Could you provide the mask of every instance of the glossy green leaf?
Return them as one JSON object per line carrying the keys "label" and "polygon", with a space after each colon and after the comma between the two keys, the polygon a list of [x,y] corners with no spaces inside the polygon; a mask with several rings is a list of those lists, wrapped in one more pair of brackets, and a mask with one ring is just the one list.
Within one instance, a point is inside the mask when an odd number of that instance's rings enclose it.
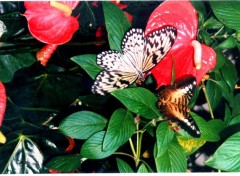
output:
{"label": "glossy green leaf", "polygon": [[148,173],[148,171],[144,163],[142,163],[138,169],[137,173]]}
{"label": "glossy green leaf", "polygon": [[169,145],[173,139],[174,137],[174,133],[171,129],[170,131],[169,124],[167,122],[163,122],[159,124],[156,131],[157,147],[157,157],[158,157],[165,153],[166,150],[168,149]]}
{"label": "glossy green leaf", "polygon": [[86,139],[88,138],[95,133],[104,129],[107,123],[107,119],[106,119],[100,115],[90,111],[81,111],[74,113],[69,116],[62,121],[59,127],[60,131],[66,135],[76,139]]}
{"label": "glossy green leaf", "polygon": [[32,54],[28,53],[21,53],[17,54],[12,54],[0,55],[0,80],[3,82],[9,82],[12,80],[14,73],[18,70],[22,68],[27,67],[33,64],[36,60],[36,59]]}
{"label": "glossy green leaf", "polygon": [[230,88],[230,90],[234,90],[237,80],[237,70],[235,66],[230,60],[226,59],[225,63],[221,69],[221,72],[223,77],[227,83]]}
{"label": "glossy green leaf", "polygon": [[52,160],[48,162],[46,166],[50,169],[56,170],[62,172],[68,173],[75,170],[79,168],[81,164],[81,158],[79,154],[75,154],[77,155],[71,155],[59,156],[52,159]]}
{"label": "glossy green leaf", "polygon": [[109,44],[111,49],[121,51],[121,42],[126,31],[130,28],[131,24],[130,23],[125,15],[122,10],[118,9],[120,8],[118,7],[112,3],[108,2],[103,2],[102,5],[103,5],[103,9],[105,21],[106,28],[108,33],[108,38]]}
{"label": "glossy green leaf", "polygon": [[89,138],[84,143],[82,146],[80,153],[82,157],[88,158],[91,159],[100,159],[105,158],[113,154],[118,148],[112,149],[113,150],[103,151],[103,140],[105,135],[105,131],[101,131],[96,133]]}
{"label": "glossy green leaf", "polygon": [[238,1],[210,1],[210,4],[215,15],[220,21],[228,27],[232,29],[234,29],[239,30],[240,28],[239,17],[240,19],[240,2]]}
{"label": "glossy green leaf", "polygon": [[129,164],[124,161],[118,158],[116,158],[117,166],[120,173],[133,173],[133,172],[132,168],[128,165]]}
{"label": "glossy green leaf", "polygon": [[[44,157],[42,153],[39,149],[35,142],[25,136],[20,136],[16,144],[15,141],[11,141],[14,142],[11,144],[15,145],[14,151],[12,153],[10,157],[6,158],[8,161],[1,172],[4,174],[26,174],[41,173],[44,168],[43,164],[44,160]],[[0,152],[2,157],[7,154],[9,154],[10,153],[1,152],[7,149],[8,145],[5,147],[1,147]]]}
{"label": "glossy green leaf", "polygon": [[160,117],[161,115],[159,111],[156,106],[157,98],[155,95],[148,90],[144,88],[126,88],[128,89],[117,90],[111,93],[114,97],[115,97],[122,103],[131,111],[144,117],[150,119],[152,119]]}
{"label": "glossy green leaf", "polygon": [[186,172],[187,166],[187,162],[185,154],[183,150],[179,144],[175,141],[173,140],[169,145],[168,149],[159,157],[155,157],[155,161],[156,167],[158,172]]}
{"label": "glossy green leaf", "polygon": [[103,151],[106,151],[114,149],[119,147],[128,141],[128,140],[134,133],[136,129],[134,122],[134,118],[131,112],[123,109],[118,109],[116,110],[115,110],[110,119],[106,133],[103,143]]}
{"label": "glossy green leaf", "polygon": [[92,79],[96,79],[94,78],[99,74],[102,69],[101,67],[97,65],[96,60],[96,55],[94,54],[84,54],[86,55],[81,55],[72,57],[71,60],[73,61],[82,67],[89,75]]}
{"label": "glossy green leaf", "polygon": [[238,132],[228,138],[215,152],[205,163],[206,165],[220,170],[234,172],[239,172],[240,170],[240,147],[239,149],[240,142],[239,137],[240,139],[240,132]]}

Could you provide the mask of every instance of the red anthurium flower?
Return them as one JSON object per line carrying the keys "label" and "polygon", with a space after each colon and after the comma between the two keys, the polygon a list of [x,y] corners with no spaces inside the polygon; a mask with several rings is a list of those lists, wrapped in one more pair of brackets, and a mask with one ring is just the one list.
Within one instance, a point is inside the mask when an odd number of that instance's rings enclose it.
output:
{"label": "red anthurium flower", "polygon": [[[6,107],[6,102],[7,96],[6,98],[6,93],[4,85],[0,82],[0,126],[1,126],[3,121]],[[6,138],[0,130],[0,143],[4,143],[6,142]]]}
{"label": "red anthurium flower", "polygon": [[44,67],[45,66],[53,53],[57,49],[58,45],[68,42],[72,38],[73,34],[79,29],[79,24],[76,17],[71,16],[72,10],[80,3],[77,1],[63,1],[59,2],[55,1],[45,2],[26,2],[24,3],[26,10],[24,15],[28,21],[28,27],[30,32],[35,38],[44,43],[47,43],[47,45],[37,52],[36,57]]}
{"label": "red anthurium flower", "polygon": [[59,2],[53,1],[40,1],[32,2],[28,1],[24,3],[26,10],[24,16],[27,18],[29,31],[35,38],[44,43],[50,44],[54,44],[59,45],[68,42],[72,37],[75,31],[77,31],[79,27],[79,23],[75,17],[71,16],[72,9],[76,7],[80,3],[75,1],[73,2],[68,0],[65,4],[64,1]]}
{"label": "red anthurium flower", "polygon": [[185,75],[191,75],[195,76],[197,80],[197,84],[199,84],[203,77],[207,72],[215,67],[216,63],[216,53],[212,48],[200,43],[196,40],[198,21],[196,10],[193,8],[192,4],[188,1],[173,1],[167,0],[156,8],[150,17],[147,24],[145,33],[147,35],[153,31],[166,25],[171,25],[177,28],[177,37],[174,44],[169,52],[159,64],[151,70],[151,71],[157,82],[159,87],[163,85],[171,85],[173,62],[175,66],[176,79],[177,79]]}

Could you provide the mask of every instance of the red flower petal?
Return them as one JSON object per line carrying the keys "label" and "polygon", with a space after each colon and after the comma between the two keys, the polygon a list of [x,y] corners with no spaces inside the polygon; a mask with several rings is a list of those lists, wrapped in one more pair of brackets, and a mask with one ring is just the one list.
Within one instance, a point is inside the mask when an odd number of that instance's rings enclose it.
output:
{"label": "red flower petal", "polygon": [[4,85],[0,82],[0,127],[2,124],[2,120],[3,122],[6,106],[6,102],[7,96],[6,98],[6,93]]}
{"label": "red flower petal", "polygon": [[25,2],[24,4],[26,8],[26,11],[24,15],[27,18],[28,22],[28,27],[30,32],[35,38],[44,43],[52,44],[56,44],[59,45],[68,42],[72,37],[75,31],[79,29],[79,24],[76,18],[71,16],[66,16],[63,11],[61,11],[58,9],[51,6],[50,6],[49,2]]}
{"label": "red flower petal", "polygon": [[216,63],[216,55],[213,49],[207,46],[202,45],[202,66],[200,70],[196,70],[193,57],[194,55],[194,50],[191,44],[191,41],[196,39],[197,28],[198,24],[197,14],[191,3],[188,1],[180,1],[182,2],[174,1],[165,1],[156,8],[149,18],[145,33],[147,35],[153,31],[166,25],[171,25],[177,28],[178,32],[177,37],[173,46],[163,60],[155,67],[151,71],[156,80],[159,87],[163,85],[170,85],[172,77],[173,59],[174,59],[177,79],[187,74],[190,74],[197,77],[197,83],[199,84],[202,78],[209,70],[214,68]]}

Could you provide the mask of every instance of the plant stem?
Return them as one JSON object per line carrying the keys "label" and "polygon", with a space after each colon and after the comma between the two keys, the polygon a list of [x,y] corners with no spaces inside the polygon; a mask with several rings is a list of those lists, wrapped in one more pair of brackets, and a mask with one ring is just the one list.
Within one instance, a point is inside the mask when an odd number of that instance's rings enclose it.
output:
{"label": "plant stem", "polygon": [[136,124],[137,132],[136,136],[137,134],[137,139],[136,152],[136,162],[135,160],[136,164],[136,168],[138,166],[140,157],[140,155],[139,151],[140,153],[139,149],[141,145],[141,143],[139,143],[139,124]]}
{"label": "plant stem", "polygon": [[116,152],[113,154],[119,155],[123,155],[133,158],[135,161],[135,157],[129,154],[121,152]]}
{"label": "plant stem", "polygon": [[202,89],[203,91],[208,105],[211,118],[214,119],[214,116],[210,102],[210,101],[207,94],[205,84],[204,86],[204,81],[202,81]]}
{"label": "plant stem", "polygon": [[7,97],[7,99],[14,107],[22,110],[35,111],[43,111],[50,112],[59,113],[59,110],[47,108],[38,108],[26,107],[22,107],[15,104],[14,104],[10,98],[11,97]]}
{"label": "plant stem", "polygon": [[141,150],[142,142],[143,132],[145,131],[139,131],[139,143],[140,145],[138,147],[138,153],[137,157],[138,161],[137,159],[137,165],[138,165],[140,160],[141,154]]}
{"label": "plant stem", "polygon": [[137,157],[136,151],[135,151],[133,143],[131,138],[130,137],[129,141],[132,152],[135,158]]}

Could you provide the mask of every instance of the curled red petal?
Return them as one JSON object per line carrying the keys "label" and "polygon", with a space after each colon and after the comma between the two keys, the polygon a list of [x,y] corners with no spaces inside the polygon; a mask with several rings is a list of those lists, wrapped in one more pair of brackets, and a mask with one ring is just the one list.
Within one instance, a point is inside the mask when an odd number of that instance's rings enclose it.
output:
{"label": "curled red petal", "polygon": [[7,99],[6,95],[6,91],[4,86],[3,83],[0,82],[0,126],[1,126],[3,121],[6,107],[6,99]]}
{"label": "curled red petal", "polygon": [[27,19],[28,23],[28,27],[30,32],[35,38],[44,43],[53,44],[59,45],[67,42],[71,39],[74,33],[78,30],[79,26],[79,24],[76,18],[71,16],[66,16],[63,11],[60,11],[60,10],[49,5],[49,2],[25,2],[24,4],[26,8],[26,11],[24,15]]}
{"label": "curled red petal", "polygon": [[72,151],[75,146],[75,142],[74,139],[68,136],[67,135],[68,142],[69,140],[69,145],[66,149],[65,152],[69,152]]}

